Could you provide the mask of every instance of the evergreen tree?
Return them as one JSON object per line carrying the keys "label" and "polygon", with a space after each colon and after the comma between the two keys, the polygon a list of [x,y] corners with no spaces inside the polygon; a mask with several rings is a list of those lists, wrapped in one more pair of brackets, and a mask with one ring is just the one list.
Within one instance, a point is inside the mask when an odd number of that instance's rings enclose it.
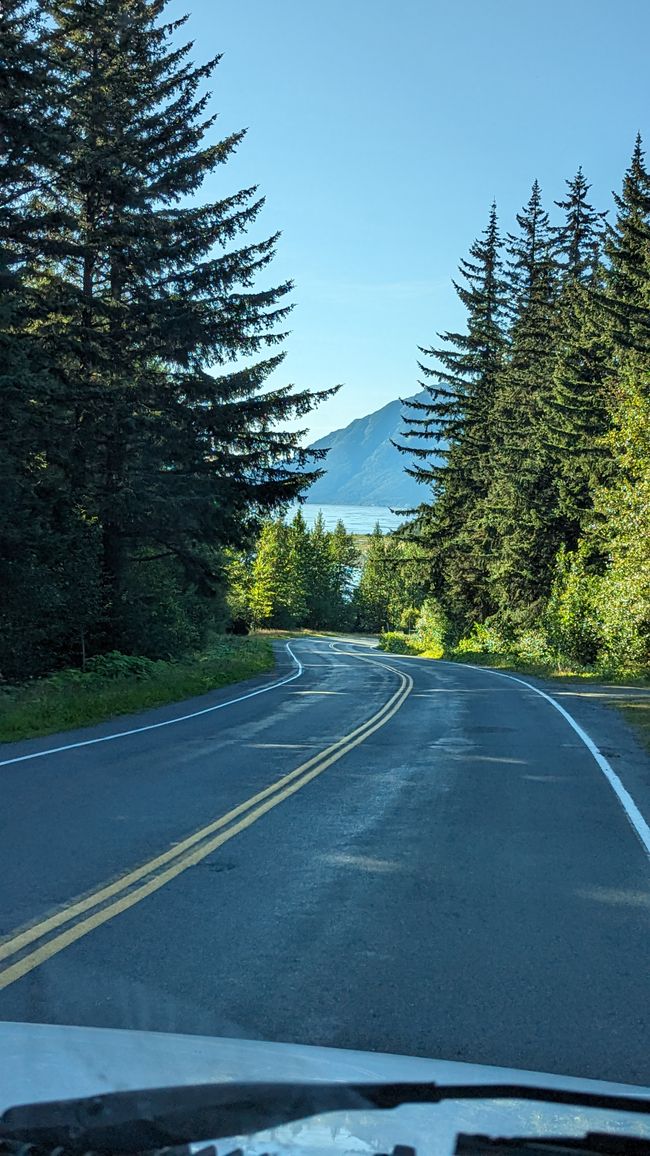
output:
{"label": "evergreen tree", "polygon": [[540,187],[535,180],[525,211],[517,215],[518,233],[509,235],[507,244],[510,327],[510,348],[495,407],[495,449],[492,462],[493,479],[488,500],[488,525],[494,545],[489,575],[496,605],[507,618],[537,602],[549,588],[557,545],[549,531],[554,521],[556,501],[553,462],[548,446],[546,418],[557,349],[559,276],[549,218],[542,204]]}
{"label": "evergreen tree", "polygon": [[38,272],[50,306],[39,335],[66,386],[60,412],[71,485],[99,533],[103,620],[98,643],[130,647],[126,623],[134,572],[165,556],[182,567],[188,590],[219,592],[223,546],[243,544],[260,518],[292,500],[315,474],[310,453],[299,449],[300,432],[288,432],[284,423],[312,408],[315,395],[286,387],[262,389],[283,358],[272,348],[282,341],[290,284],[259,290],[254,284],[273,256],[277,236],[255,243],[239,243],[264,204],[253,187],[205,204],[199,201],[203,179],[225,163],[242,140],[243,132],[215,142],[205,85],[219,59],[195,67],[189,59],[190,46],[174,47],[173,40],[184,22],[163,23],[167,0],[42,0],[50,25],[49,55],[66,109],[67,144],[52,180],[48,206],[66,218],[56,237],[62,258],[43,261]]}
{"label": "evergreen tree", "polygon": [[92,604],[92,534],[61,473],[58,430],[51,413],[57,392],[49,361],[34,333],[43,308],[33,273],[36,254],[52,255],[48,233],[55,220],[39,203],[39,194],[48,183],[61,146],[61,130],[56,111],[57,95],[44,51],[44,31],[35,5],[25,0],[4,0],[0,7],[0,332],[0,392],[3,420],[0,442],[0,588],[0,674],[10,680],[39,673],[57,662],[82,658],[84,626]]}
{"label": "evergreen tree", "polygon": [[357,615],[357,627],[363,631],[375,632],[389,629],[390,575],[386,565],[384,535],[377,522],[372,533],[364,559],[362,571],[355,595],[355,607]]}
{"label": "evergreen tree", "polygon": [[380,526],[376,524],[368,544],[358,585],[354,593],[354,603],[358,628],[364,631],[375,632],[398,629],[401,625],[405,611],[420,607],[423,603],[428,584],[428,558],[420,546],[414,543],[402,541],[394,534],[383,535]]}
{"label": "evergreen tree", "polygon": [[565,221],[555,229],[556,247],[562,272],[562,289],[560,297],[557,357],[547,411],[547,431],[557,490],[557,517],[553,531],[557,547],[575,548],[591,507],[593,489],[603,480],[609,456],[602,441],[610,422],[608,400],[608,371],[611,360],[611,348],[599,299],[603,284],[602,251],[605,213],[597,212],[587,200],[590,187],[579,168],[575,178],[567,183],[567,197],[555,203],[564,211]]}
{"label": "evergreen tree", "polygon": [[289,526],[281,518],[268,522],[262,527],[252,568],[251,584],[248,593],[248,602],[251,624],[256,627],[262,626],[290,629],[302,626],[307,618],[307,593],[310,570],[309,537],[302,514],[299,510]]}
{"label": "evergreen tree", "polygon": [[339,519],[329,540],[329,554],[334,596],[331,617],[332,629],[347,629],[351,624],[352,599],[361,561],[360,554],[353,535],[348,533],[342,520]]}
{"label": "evergreen tree", "polygon": [[281,614],[284,606],[284,565],[286,554],[286,525],[280,520],[266,522],[262,527],[252,568],[250,589],[246,592],[252,627],[269,626]]}
{"label": "evergreen tree", "polygon": [[637,376],[637,369],[632,367],[622,373],[618,382],[614,422],[608,438],[615,467],[611,481],[596,490],[594,496],[595,518],[585,537],[592,559],[605,559],[604,573],[599,586],[596,608],[602,627],[602,665],[611,668],[650,667],[650,391],[648,387],[649,364],[646,358],[645,374]]}
{"label": "evergreen tree", "polygon": [[[431,556],[431,583],[458,615],[481,616],[488,612],[486,585],[489,549],[483,525],[483,509],[490,482],[494,436],[494,409],[506,348],[505,319],[506,298],[496,206],[492,204],[487,227],[470,249],[470,259],[460,261],[461,282],[453,282],[468,315],[466,332],[441,334],[445,347],[420,350],[437,363],[433,366],[421,365],[430,402],[409,403],[418,416],[405,415],[406,437],[430,438],[432,448],[414,450],[407,444],[398,448],[415,456],[419,464],[410,471],[419,481],[432,488],[432,505],[423,502],[418,519],[419,536]],[[443,458],[442,465],[431,464],[432,454]]]}
{"label": "evergreen tree", "polygon": [[637,135],[630,165],[624,177],[621,194],[613,194],[617,210],[616,221],[608,232],[605,248],[607,259],[607,274],[602,303],[611,320],[612,340],[617,351],[616,362],[621,365],[628,351],[647,354],[650,350],[650,176],[646,163],[641,137]]}
{"label": "evergreen tree", "polygon": [[302,625],[307,621],[310,580],[314,570],[311,538],[302,512],[299,507],[287,529],[287,545],[284,563],[283,596],[285,608],[292,625]]}
{"label": "evergreen tree", "polygon": [[314,629],[333,629],[332,621],[335,616],[333,605],[335,598],[330,551],[331,534],[326,531],[322,512],[319,511],[310,535],[309,564],[306,593],[307,609],[305,624]]}
{"label": "evergreen tree", "polygon": [[555,251],[563,280],[568,283],[590,285],[600,264],[605,225],[606,211],[596,211],[588,200],[590,186],[580,166],[574,178],[566,181],[567,193],[564,199],[554,202],[564,215],[563,223],[552,230],[555,240]]}

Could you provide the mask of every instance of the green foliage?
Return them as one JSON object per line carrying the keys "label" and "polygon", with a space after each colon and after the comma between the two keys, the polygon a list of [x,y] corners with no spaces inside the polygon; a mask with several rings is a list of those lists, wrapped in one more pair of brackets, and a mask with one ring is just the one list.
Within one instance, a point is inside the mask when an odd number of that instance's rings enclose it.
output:
{"label": "green foliage", "polygon": [[420,646],[416,643],[412,637],[398,631],[386,631],[379,634],[379,649],[386,652],[399,654],[419,656],[422,652]]}
{"label": "green foliage", "polygon": [[594,496],[595,520],[587,540],[607,560],[594,600],[602,631],[602,655],[600,661],[607,669],[636,669],[650,666],[650,395],[647,371],[637,357],[620,381],[616,416],[609,438],[616,470],[613,481],[601,487]]}
{"label": "green foliage", "polygon": [[545,611],[543,621],[549,645],[556,653],[558,662],[589,666],[595,663],[602,648],[602,625],[596,608],[600,583],[600,578],[590,567],[587,553],[584,546],[574,554],[567,554],[563,549],[558,556],[555,579]]}
{"label": "green foliage", "polygon": [[369,632],[391,631],[400,625],[403,613],[415,606],[421,605],[427,585],[426,558],[421,547],[417,543],[401,540],[394,534],[384,535],[377,524],[369,541],[359,582],[354,594],[357,628]]}
{"label": "green foliage", "polygon": [[546,439],[546,410],[552,377],[559,318],[560,274],[548,215],[543,207],[539,185],[535,181],[526,207],[517,217],[518,232],[508,237],[509,346],[495,401],[494,424],[496,434],[490,462],[491,479],[486,506],[486,518],[491,551],[489,581],[494,607],[506,616],[545,595],[558,546],[554,539],[555,492]]}
{"label": "green foliage", "polygon": [[469,634],[457,642],[453,650],[460,655],[483,654],[507,654],[511,649],[510,643],[506,641],[498,628],[489,622],[474,624]]}
{"label": "green foliage", "polygon": [[129,656],[114,652],[91,659],[84,670],[68,669],[26,684],[0,690],[0,741],[13,741],[23,738],[96,723],[113,717],[188,698],[270,670],[274,662],[272,648],[267,639],[215,637],[205,651],[171,662],[155,661],[139,656]]}
{"label": "green foliage", "polygon": [[255,548],[249,556],[231,554],[227,570],[229,586],[228,603],[232,618],[242,618],[252,626],[285,629],[308,627],[313,629],[340,630],[350,628],[353,623],[352,593],[355,573],[359,563],[359,554],[353,538],[340,522],[332,533],[325,530],[322,516],[318,517],[312,531],[307,529],[302,513],[299,509],[289,526],[281,519],[269,522],[263,526]]}
{"label": "green foliage", "polygon": [[429,597],[418,611],[411,610],[406,613],[410,616],[415,615],[413,632],[409,634],[395,630],[381,632],[379,638],[379,648],[388,652],[415,655],[433,658],[442,658],[449,638],[450,627],[448,618],[441,606],[435,599]]}
{"label": "green foliage", "polygon": [[[616,221],[610,227],[588,201],[589,186],[581,170],[567,184],[560,225],[551,225],[537,183],[507,242],[504,274],[494,212],[484,241],[473,246],[473,263],[462,262],[460,271],[470,287],[458,287],[468,315],[464,333],[448,336],[445,351],[428,350],[440,364],[427,371],[431,400],[410,423],[447,437],[443,465],[428,466],[429,453],[421,452],[417,476],[433,490],[408,531],[427,553],[427,594],[433,593],[449,621],[443,644],[451,654],[550,669],[637,671],[650,665],[650,177],[639,137],[616,204]],[[489,331],[483,323],[488,315],[499,322]],[[470,433],[479,412],[478,429]]]}
{"label": "green foliage", "polygon": [[300,625],[306,611],[306,558],[304,521],[290,528],[282,520],[267,523],[262,529],[252,567],[251,583],[246,599],[251,623],[254,627],[269,626],[286,629]]}
{"label": "green foliage", "polygon": [[417,622],[419,614],[419,610],[414,607],[408,607],[400,614],[399,626],[402,631],[412,632]]}
{"label": "green foliage", "polygon": [[[483,236],[471,245],[469,258],[460,261],[461,282],[453,284],[468,314],[465,332],[441,334],[445,346],[419,350],[433,363],[420,365],[425,380],[420,383],[430,393],[430,402],[410,404],[404,415],[406,444],[397,447],[415,458],[415,468],[408,470],[426,487],[431,489],[431,502],[421,507],[416,521],[418,538],[428,553],[430,584],[437,593],[443,592],[451,613],[486,615],[491,606],[485,561],[485,505],[490,482],[490,464],[495,435],[494,424],[495,402],[506,349],[506,286],[503,270],[502,243],[494,204]],[[431,448],[412,449],[409,437],[431,441]]]}
{"label": "green foliage", "polygon": [[447,615],[438,601],[430,597],[422,605],[415,624],[414,635],[414,641],[421,651],[441,658],[448,644],[450,632],[450,623]]}
{"label": "green foliage", "polygon": [[92,654],[116,649],[158,657],[201,645],[205,632],[223,622],[223,551],[246,550],[264,519],[296,498],[317,473],[321,453],[302,450],[298,422],[322,396],[267,382],[280,366],[291,284],[261,285],[278,238],[248,239],[263,204],[254,187],[225,194],[217,201],[206,199],[204,184],[235,152],[245,133],[217,139],[205,89],[219,58],[196,65],[174,38],[185,21],[165,23],[166,0],[4,0],[0,8],[0,113],[3,141],[0,180],[0,386],[4,423],[0,459],[4,503],[0,515],[0,578],[5,596],[0,611],[0,669],[5,677],[35,674]]}
{"label": "green foliage", "polygon": [[[340,519],[333,532],[327,538],[327,554],[324,560],[329,578],[329,598],[327,612],[323,621],[324,628],[335,629],[350,629],[354,624],[354,611],[353,598],[356,581],[361,563],[360,553],[353,535],[347,532],[343,523]],[[315,625],[315,616],[312,615],[311,624]]]}

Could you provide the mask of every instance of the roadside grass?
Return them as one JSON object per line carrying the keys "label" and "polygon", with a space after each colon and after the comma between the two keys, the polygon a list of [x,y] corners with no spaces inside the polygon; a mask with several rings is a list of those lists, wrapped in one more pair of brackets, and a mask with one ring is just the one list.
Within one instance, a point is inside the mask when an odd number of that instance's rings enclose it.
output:
{"label": "roadside grass", "polygon": [[616,687],[633,688],[650,688],[650,673],[640,670],[609,672],[580,668],[573,669],[569,666],[558,666],[551,663],[537,663],[530,661],[525,661],[510,653],[463,651],[465,652],[451,651],[444,654],[446,660],[477,666],[481,666],[561,681],[574,682],[578,680]]}
{"label": "roadside grass", "polygon": [[550,680],[564,686],[580,683],[597,686],[599,699],[603,705],[616,708],[630,725],[645,748],[650,752],[650,675],[645,671],[618,672],[614,674],[582,669],[572,670],[546,664],[525,662],[509,654],[478,652],[453,652],[444,656],[452,661],[463,662],[470,665],[486,667],[516,674],[526,674]]}
{"label": "roadside grass", "polygon": [[275,662],[269,637],[216,636],[203,652],[171,661],[155,661],[118,655],[108,655],[91,661],[89,671],[67,670],[17,686],[0,688],[0,742],[14,741],[107,721],[119,715],[128,714],[190,698],[273,669]]}

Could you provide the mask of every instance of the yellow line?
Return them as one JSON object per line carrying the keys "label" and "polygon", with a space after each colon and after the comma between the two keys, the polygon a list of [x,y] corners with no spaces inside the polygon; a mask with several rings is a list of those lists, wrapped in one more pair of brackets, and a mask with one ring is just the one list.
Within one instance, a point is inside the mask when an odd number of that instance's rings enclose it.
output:
{"label": "yellow line", "polygon": [[[112,883],[66,907],[0,944],[0,961],[21,950],[32,942],[88,910],[104,902],[183,854],[188,850],[231,822],[245,812],[301,775],[318,762],[362,732],[388,710],[401,693],[405,685],[402,680],[400,688],[377,713],[354,730],[292,771],[216,820],[198,830],[160,855],[120,877]],[[402,673],[389,666],[391,671],[404,680]]]}
{"label": "yellow line", "polygon": [[[354,730],[292,771],[216,820],[198,830],[160,855],[119,878],[112,883],[55,913],[46,919],[33,925],[17,935],[0,943],[0,960],[16,953],[38,938],[113,896],[182,854],[188,849],[230,823],[242,813],[302,774],[316,763],[363,731],[385,712],[402,692],[404,682],[399,690],[377,713]],[[404,677],[400,672],[389,666],[392,672]]]}
{"label": "yellow line", "polygon": [[[133,906],[197,863],[250,826],[270,810],[291,796],[383,726],[395,715],[413,689],[413,681],[409,676],[382,663],[382,668],[389,669],[401,678],[400,688],[379,711],[359,727],[270,786],[166,852],[82,900],[62,910],[3,943],[0,948],[0,959],[10,956],[86,911],[125,891],[138,881],[173,860],[172,865],[149,880],[42,945],[15,963],[0,971],[0,990],[15,982],[50,958],[110,919]],[[209,838],[211,834],[227,825],[246,811],[250,812],[228,830]]]}

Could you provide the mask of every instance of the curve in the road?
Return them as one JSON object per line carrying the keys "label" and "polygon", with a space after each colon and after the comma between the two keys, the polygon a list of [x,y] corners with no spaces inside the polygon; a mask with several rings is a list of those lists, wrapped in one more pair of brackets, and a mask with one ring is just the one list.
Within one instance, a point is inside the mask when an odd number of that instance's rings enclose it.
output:
{"label": "curve in the road", "polygon": [[[562,715],[584,744],[605,776],[618,799],[628,819],[640,841],[646,853],[650,858],[650,827],[644,818],[634,800],[608,761],[591,738],[567,710],[550,695],[521,678],[494,670],[488,672],[520,684],[542,697]],[[467,666],[472,669],[485,669],[473,667],[468,664],[458,664]]]}
{"label": "curve in the road", "polygon": [[[560,713],[585,745],[610,785],[646,854],[650,859],[650,826],[646,821],[635,801],[595,742],[566,709],[550,695],[535,685],[519,677],[487,667],[477,666],[467,663],[444,664],[491,674],[518,684],[538,695]],[[432,660],[419,659],[415,656],[402,656],[396,661],[417,662],[428,662]],[[352,656],[353,652],[340,650],[336,644],[332,642],[331,647],[335,652]]]}
{"label": "curve in the road", "polygon": [[[413,679],[394,667],[381,663],[382,667],[396,674],[401,682],[399,688],[383,706],[361,725],[266,788],[158,856],[114,881],[5,940],[0,946],[0,960],[11,959],[36,942],[37,947],[0,970],[0,990],[4,989],[96,928],[144,899],[202,860],[256,822],[259,818],[297,792],[390,721],[407,699],[413,687]],[[64,924],[73,924],[59,935],[47,938]],[[373,659],[351,654],[353,658],[373,664]],[[93,912],[86,918],[79,918],[89,911]]]}
{"label": "curve in the road", "polygon": [[138,727],[51,748],[41,751],[34,752],[0,761],[0,767],[35,759],[83,747],[111,741],[173,725],[204,715],[209,714],[284,686],[300,677],[303,672],[303,667],[287,642],[286,648],[297,667],[293,673],[267,685],[226,701],[179,716]]}

